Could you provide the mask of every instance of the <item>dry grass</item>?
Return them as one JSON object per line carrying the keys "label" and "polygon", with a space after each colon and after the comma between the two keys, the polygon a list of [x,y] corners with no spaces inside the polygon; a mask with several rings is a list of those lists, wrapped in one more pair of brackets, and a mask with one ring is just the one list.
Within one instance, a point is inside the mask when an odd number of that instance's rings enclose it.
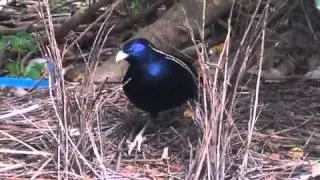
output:
{"label": "dry grass", "polygon": [[[75,179],[87,178],[108,179],[290,179],[299,178],[303,174],[310,174],[313,166],[319,159],[320,144],[318,140],[320,131],[319,116],[319,89],[316,84],[301,82],[278,84],[262,84],[259,77],[244,78],[248,82],[241,86],[244,70],[249,63],[256,49],[260,49],[261,55],[257,64],[261,73],[267,17],[269,17],[269,4],[259,13],[257,7],[248,21],[238,22],[246,29],[241,32],[242,36],[237,45],[231,44],[232,40],[229,33],[219,62],[209,69],[205,68],[206,61],[205,54],[199,53],[199,60],[204,78],[199,101],[194,107],[195,117],[191,120],[175,113],[174,117],[179,123],[168,126],[157,126],[146,134],[146,140],[143,144],[142,151],[128,155],[128,144],[134,137],[134,128],[139,128],[144,121],[136,121],[144,118],[136,115],[138,110],[131,106],[122,93],[120,84],[106,84],[97,86],[87,80],[82,84],[66,84],[58,73],[51,76],[55,86],[47,90],[34,92],[22,97],[0,97],[0,138],[0,176],[4,178],[21,178],[44,179],[68,178]],[[54,39],[50,37],[50,46],[43,47],[43,53],[51,59],[57,70],[61,70],[61,55]],[[93,49],[98,50],[108,36],[108,30],[102,28],[98,35]],[[88,66],[88,74],[95,68],[100,51],[93,51]],[[48,24],[47,34],[54,38],[52,27]],[[50,12],[46,9],[40,13]],[[211,70],[215,70],[212,77]],[[297,149],[303,152],[296,152]]]}

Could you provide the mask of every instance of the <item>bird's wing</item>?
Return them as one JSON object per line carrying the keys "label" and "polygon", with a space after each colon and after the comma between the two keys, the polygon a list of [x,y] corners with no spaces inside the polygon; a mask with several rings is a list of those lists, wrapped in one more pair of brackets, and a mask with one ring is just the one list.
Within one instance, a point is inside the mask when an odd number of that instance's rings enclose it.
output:
{"label": "bird's wing", "polygon": [[179,65],[185,69],[192,75],[194,80],[197,82],[197,78],[193,71],[192,71],[186,63],[179,59],[162,51],[159,50],[151,46],[152,50],[162,55],[167,59],[174,62]]}

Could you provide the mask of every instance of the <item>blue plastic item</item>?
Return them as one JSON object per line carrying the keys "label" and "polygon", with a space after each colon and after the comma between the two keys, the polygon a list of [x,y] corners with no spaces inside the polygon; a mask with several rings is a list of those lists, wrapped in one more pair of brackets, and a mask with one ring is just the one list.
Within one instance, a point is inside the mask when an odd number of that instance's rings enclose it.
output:
{"label": "blue plastic item", "polygon": [[5,77],[0,77],[0,87],[17,88],[32,89],[30,88],[41,89],[47,89],[49,86],[49,81],[45,79],[37,80],[32,79],[28,78],[18,77],[13,77],[3,76]]}

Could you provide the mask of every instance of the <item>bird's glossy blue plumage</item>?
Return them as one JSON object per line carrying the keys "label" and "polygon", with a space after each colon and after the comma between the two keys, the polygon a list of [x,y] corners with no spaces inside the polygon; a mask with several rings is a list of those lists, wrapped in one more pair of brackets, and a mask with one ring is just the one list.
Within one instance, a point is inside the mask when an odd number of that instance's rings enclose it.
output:
{"label": "bird's glossy blue plumage", "polygon": [[160,64],[162,63],[151,63],[148,67],[147,69],[148,73],[152,76],[161,76],[161,73],[165,72],[164,69],[164,67]]}
{"label": "bird's glossy blue plumage", "polygon": [[148,41],[144,39],[135,39],[125,44],[122,49],[117,55],[116,60],[126,59],[129,64],[129,67],[124,77],[123,82],[124,84],[123,89],[129,100],[139,108],[151,113],[152,116],[157,116],[158,113],[181,105],[191,98],[195,96],[197,91],[197,84],[196,71],[193,66],[184,62],[157,49]]}

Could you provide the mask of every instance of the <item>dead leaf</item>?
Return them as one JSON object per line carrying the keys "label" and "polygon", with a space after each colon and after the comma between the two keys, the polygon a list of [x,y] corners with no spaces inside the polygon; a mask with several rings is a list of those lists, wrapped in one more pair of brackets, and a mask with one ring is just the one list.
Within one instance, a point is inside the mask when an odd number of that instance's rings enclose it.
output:
{"label": "dead leaf", "polygon": [[187,108],[184,112],[184,117],[190,118],[194,117],[194,115],[193,111],[189,108]]}
{"label": "dead leaf", "polygon": [[304,154],[304,153],[303,149],[297,146],[292,148],[291,148],[289,152],[289,156],[294,160],[298,160],[302,158]]}
{"label": "dead leaf", "polygon": [[210,53],[216,55],[222,54],[220,53],[222,52],[224,47],[224,43],[220,43],[220,44],[214,46],[210,49]]}

